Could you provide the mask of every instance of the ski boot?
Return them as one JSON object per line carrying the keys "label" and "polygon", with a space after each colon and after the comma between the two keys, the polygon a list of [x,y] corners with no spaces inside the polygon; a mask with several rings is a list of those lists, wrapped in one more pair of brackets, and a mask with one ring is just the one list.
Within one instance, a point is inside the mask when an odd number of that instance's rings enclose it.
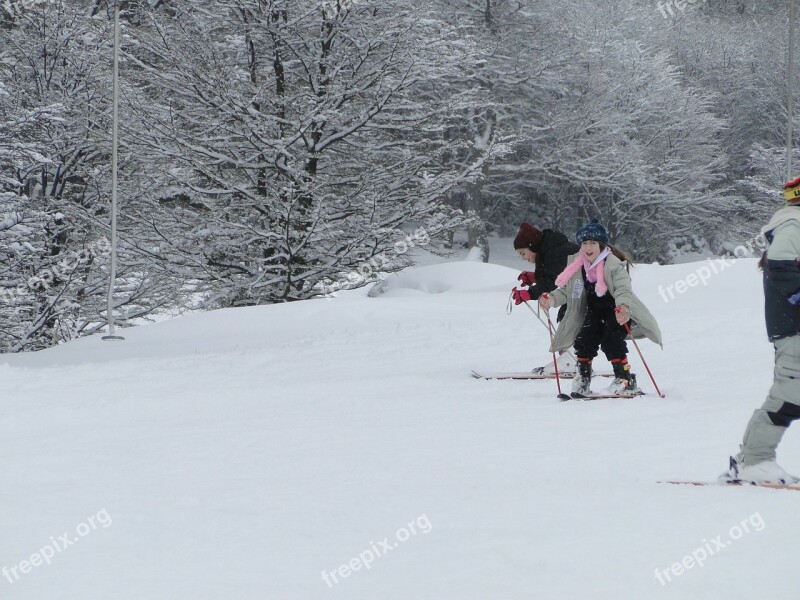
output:
{"label": "ski boot", "polygon": [[764,483],[773,484],[796,484],[800,482],[800,478],[790,474],[777,464],[775,460],[763,461],[749,466],[744,464],[740,456],[735,457],[730,457],[730,465],[729,469],[721,474],[718,479],[721,483],[745,483],[760,484]]}
{"label": "ski boot", "polygon": [[[565,351],[558,356],[557,361],[558,372],[560,377],[574,375],[576,366],[576,362],[575,358],[570,351]],[[545,365],[531,370],[534,375],[550,375],[555,376],[555,369],[552,361]]]}
{"label": "ski boot", "polygon": [[606,388],[605,393],[611,395],[636,395],[641,393],[636,384],[636,377],[630,371],[631,368],[626,359],[615,359],[611,361],[614,373],[614,379],[610,385]]}
{"label": "ski boot", "polygon": [[572,382],[571,393],[573,397],[578,397],[587,396],[590,392],[592,373],[592,364],[591,359],[587,360],[579,358],[577,364],[577,371]]}

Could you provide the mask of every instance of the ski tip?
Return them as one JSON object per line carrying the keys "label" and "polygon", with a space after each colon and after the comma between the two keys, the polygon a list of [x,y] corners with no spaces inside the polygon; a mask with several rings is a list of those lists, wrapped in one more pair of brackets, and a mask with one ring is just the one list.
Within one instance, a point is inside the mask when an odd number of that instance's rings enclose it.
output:
{"label": "ski tip", "polygon": [[560,394],[556,397],[562,401],[572,400],[572,397],[566,394],[562,393]]}

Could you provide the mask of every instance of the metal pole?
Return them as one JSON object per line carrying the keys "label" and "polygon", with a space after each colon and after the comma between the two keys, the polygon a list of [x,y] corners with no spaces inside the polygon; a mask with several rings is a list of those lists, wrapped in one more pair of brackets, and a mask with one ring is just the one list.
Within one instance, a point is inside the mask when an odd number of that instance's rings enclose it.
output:
{"label": "metal pole", "polygon": [[792,180],[792,169],[793,123],[793,74],[794,52],[795,30],[795,0],[790,0],[789,32],[787,70],[787,109],[788,117],[787,138],[786,181]]}
{"label": "metal pole", "polygon": [[122,336],[115,335],[115,330],[113,310],[113,292],[115,287],[116,269],[117,225],[116,221],[117,205],[117,175],[118,123],[119,52],[119,15],[120,11],[119,0],[115,0],[114,13],[114,39],[113,62],[113,80],[112,151],[112,193],[111,216],[111,258],[109,284],[107,300],[108,335],[104,336],[102,340],[124,340]]}

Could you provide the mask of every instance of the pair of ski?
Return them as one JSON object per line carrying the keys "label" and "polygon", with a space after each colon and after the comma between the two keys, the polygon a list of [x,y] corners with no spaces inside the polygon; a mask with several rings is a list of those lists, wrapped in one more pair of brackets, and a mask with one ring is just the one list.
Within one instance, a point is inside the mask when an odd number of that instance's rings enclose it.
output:
{"label": "pair of ski", "polygon": [[740,480],[735,480],[723,482],[680,480],[672,481],[659,481],[658,483],[677,485],[731,487],[755,487],[773,489],[779,489],[800,491],[800,484],[774,483],[757,483]]}
{"label": "pair of ski", "polygon": [[[555,374],[540,374],[529,372],[500,372],[490,373],[471,370],[471,376],[478,379],[502,379],[525,380],[555,379]],[[570,379],[574,378],[574,374],[570,373],[559,373],[559,379]],[[613,373],[595,373],[594,377],[613,377]]]}
{"label": "pair of ski", "polygon": [[[472,370],[471,376],[478,379],[521,380],[555,379],[555,374],[537,374],[528,372],[485,373]],[[644,394],[641,390],[634,393],[618,394],[580,394],[574,393],[570,394],[562,393],[557,396],[561,401],[574,400],[593,400],[613,398],[632,398]],[[560,374],[559,379],[572,379],[574,374]],[[594,376],[601,377],[613,377],[613,373],[599,373]]]}
{"label": "pair of ski", "polygon": [[[800,491],[800,482],[793,481],[789,483],[782,479],[778,483],[756,482],[735,478],[727,479],[722,477],[715,482],[689,481],[663,481],[658,483],[664,483],[676,485],[709,486],[718,485],[718,486],[751,487],[763,487],[773,489],[787,489]],[[739,473],[739,463],[733,455],[730,459],[730,465],[728,473],[738,477]]]}
{"label": "pair of ski", "polygon": [[581,394],[574,392],[570,394],[563,393],[556,395],[561,401],[574,400],[579,400],[584,401],[591,400],[615,398],[633,398],[645,395],[643,391],[638,390],[634,392],[614,394],[602,393]]}

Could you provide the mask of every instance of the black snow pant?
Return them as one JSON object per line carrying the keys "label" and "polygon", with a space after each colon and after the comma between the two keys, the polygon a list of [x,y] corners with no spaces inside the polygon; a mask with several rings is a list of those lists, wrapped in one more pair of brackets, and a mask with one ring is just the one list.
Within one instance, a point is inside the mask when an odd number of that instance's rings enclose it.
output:
{"label": "black snow pant", "polygon": [[614,300],[607,294],[599,298],[591,291],[588,297],[588,309],[582,326],[575,340],[574,345],[576,356],[580,359],[591,360],[597,356],[600,347],[609,361],[625,359],[628,352],[626,341],[627,332],[624,327],[617,322],[614,310],[615,306]]}

